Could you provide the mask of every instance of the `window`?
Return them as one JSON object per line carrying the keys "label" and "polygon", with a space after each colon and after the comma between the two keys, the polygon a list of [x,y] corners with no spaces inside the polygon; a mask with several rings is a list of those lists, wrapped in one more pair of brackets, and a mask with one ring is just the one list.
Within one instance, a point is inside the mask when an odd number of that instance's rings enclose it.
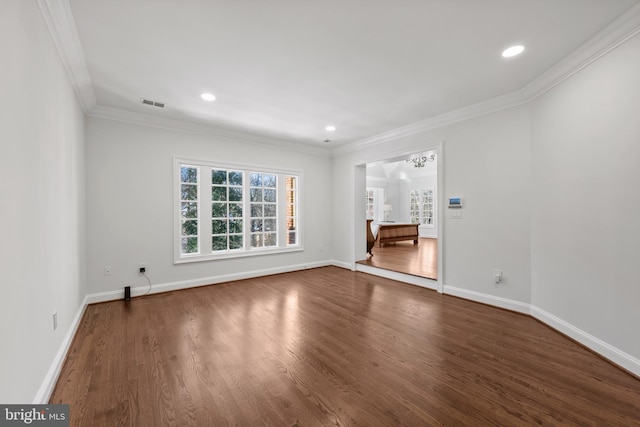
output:
{"label": "window", "polygon": [[418,190],[410,190],[409,199],[409,204],[410,222],[428,226],[430,228],[435,228],[434,203],[434,189],[420,189]]}
{"label": "window", "polygon": [[289,175],[285,178],[286,200],[286,219],[287,241],[287,245],[297,245],[299,233],[298,230],[298,215],[297,211],[298,207],[298,177]]}
{"label": "window", "polygon": [[410,213],[410,222],[414,224],[420,224],[420,190],[411,190],[409,199],[410,201],[409,211]]}
{"label": "window", "polygon": [[296,250],[301,250],[299,199],[300,175],[287,172],[236,166],[222,165],[176,159],[174,165],[176,180],[176,225],[174,257],[176,263]]}
{"label": "window", "polygon": [[199,240],[198,231],[198,168],[184,165],[180,171],[180,231],[180,242],[182,254],[197,253]]}
{"label": "window", "polygon": [[375,215],[375,191],[370,189],[367,189],[365,199],[366,197],[365,205],[366,203],[366,219],[374,219]]}
{"label": "window", "polygon": [[277,178],[275,174],[268,174],[256,172],[251,172],[250,177],[250,210],[251,232],[251,247],[277,247]]}
{"label": "window", "polygon": [[380,188],[367,188],[365,194],[366,216],[367,219],[371,219],[375,221],[382,221],[384,214],[383,210],[384,196],[384,189]]}
{"label": "window", "polygon": [[422,224],[433,226],[434,224],[434,204],[433,189],[423,189],[422,192]]}
{"label": "window", "polygon": [[243,179],[244,175],[243,171],[219,169],[211,169],[211,200],[212,206],[211,213],[212,235],[211,243],[213,252],[241,250],[243,246]]}

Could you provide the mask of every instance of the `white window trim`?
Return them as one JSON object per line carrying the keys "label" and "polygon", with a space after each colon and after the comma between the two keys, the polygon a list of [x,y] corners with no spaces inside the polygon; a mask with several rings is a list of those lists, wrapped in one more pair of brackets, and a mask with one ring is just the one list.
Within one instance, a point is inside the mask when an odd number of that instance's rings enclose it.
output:
{"label": "white window trim", "polygon": [[[298,170],[289,170],[244,164],[238,164],[173,157],[173,202],[172,206],[173,212],[174,234],[173,242],[174,264],[178,264],[247,257],[281,253],[298,252],[304,250],[304,235],[303,231],[304,217],[303,208],[304,204],[303,177],[303,172]],[[234,251],[188,255],[181,255],[181,233],[180,190],[181,186],[180,173],[180,168],[183,164],[187,165],[245,171],[245,176],[243,183],[243,194],[248,192],[248,186],[244,187],[250,172],[263,172],[276,174],[281,176],[292,175],[297,176],[297,245],[286,245],[286,214],[285,179],[278,179],[278,202],[277,207],[278,229],[278,247],[258,248],[252,248],[246,245],[249,240],[245,234],[244,251]],[[243,210],[243,223],[247,231],[246,224],[251,223],[246,204]],[[203,201],[199,199],[198,208],[200,212]],[[212,222],[203,219],[199,211],[200,222]],[[204,232],[200,229],[199,237],[204,238]],[[247,194],[242,198],[247,203]],[[210,225],[202,227],[210,230]]]}

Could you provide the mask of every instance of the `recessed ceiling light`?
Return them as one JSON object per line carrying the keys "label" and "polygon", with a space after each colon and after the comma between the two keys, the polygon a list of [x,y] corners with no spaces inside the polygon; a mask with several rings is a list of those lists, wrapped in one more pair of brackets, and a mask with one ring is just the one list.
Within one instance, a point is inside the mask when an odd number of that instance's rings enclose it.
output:
{"label": "recessed ceiling light", "polygon": [[326,130],[331,132],[336,130],[336,127],[332,125],[326,126]]}
{"label": "recessed ceiling light", "polygon": [[203,100],[208,101],[214,101],[216,98],[213,94],[209,93],[203,93],[200,95]]}
{"label": "recessed ceiling light", "polygon": [[522,45],[516,45],[510,47],[506,49],[501,53],[504,58],[508,58],[516,56],[520,54],[524,51],[525,47]]}

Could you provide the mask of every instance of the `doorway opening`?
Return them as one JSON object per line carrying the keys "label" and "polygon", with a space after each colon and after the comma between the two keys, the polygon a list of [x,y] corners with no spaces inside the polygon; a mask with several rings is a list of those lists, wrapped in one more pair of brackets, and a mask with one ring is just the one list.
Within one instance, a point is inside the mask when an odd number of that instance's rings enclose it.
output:
{"label": "doorway opening", "polygon": [[[365,175],[354,181],[361,184],[364,188],[356,188],[356,193],[363,195],[355,200],[364,200],[364,218],[360,221],[360,215],[356,215],[356,227],[362,226],[366,231],[366,237],[356,232],[356,238],[366,238],[366,254],[356,254],[356,270],[378,273],[370,269],[413,276],[417,279],[410,282],[442,291],[442,211],[441,207],[442,173],[441,146],[360,164],[355,173]],[[381,273],[388,277],[394,277]]]}

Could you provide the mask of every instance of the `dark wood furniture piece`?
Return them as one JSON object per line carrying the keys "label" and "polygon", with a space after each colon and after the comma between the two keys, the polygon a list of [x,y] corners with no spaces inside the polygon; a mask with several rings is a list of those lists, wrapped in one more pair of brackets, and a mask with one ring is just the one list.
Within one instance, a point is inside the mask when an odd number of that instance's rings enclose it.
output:
{"label": "dark wood furniture piece", "polygon": [[378,232],[376,238],[378,247],[381,247],[383,243],[388,243],[407,240],[413,240],[414,245],[418,243],[419,234],[418,230],[419,224],[386,224],[382,223],[378,225]]}
{"label": "dark wood furniture piece", "polygon": [[367,253],[372,256],[373,256],[372,252],[371,252],[373,247],[375,243],[375,237],[371,229],[371,224],[373,220],[371,219],[367,219],[366,221],[366,225],[367,247]]}

